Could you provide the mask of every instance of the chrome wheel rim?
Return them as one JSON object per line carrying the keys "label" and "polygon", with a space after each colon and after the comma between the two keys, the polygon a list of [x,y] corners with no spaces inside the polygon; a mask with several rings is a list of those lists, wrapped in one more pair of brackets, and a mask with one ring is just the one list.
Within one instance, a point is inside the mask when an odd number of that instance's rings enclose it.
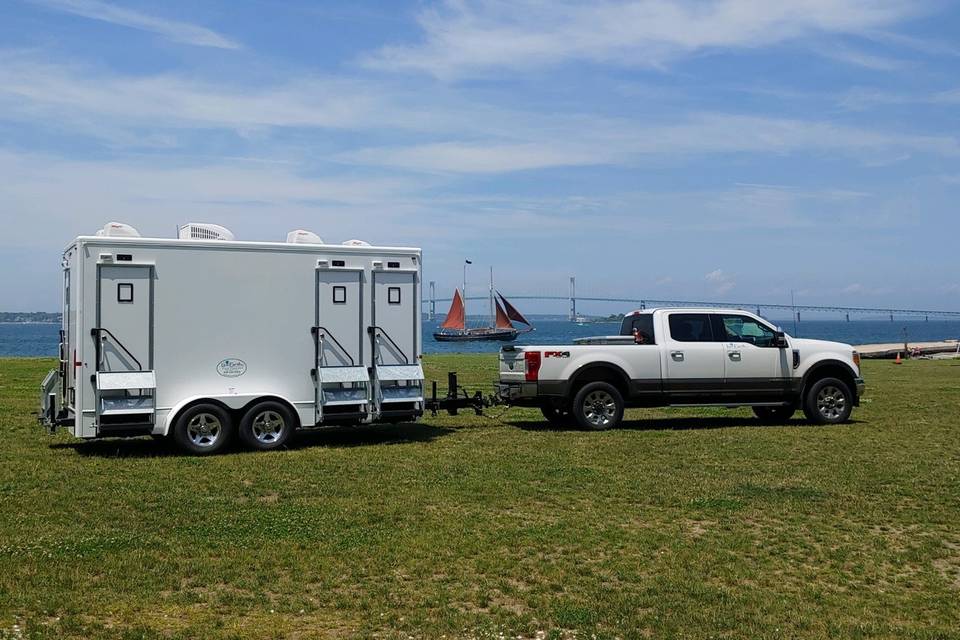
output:
{"label": "chrome wheel rim", "polygon": [[605,391],[601,390],[597,390],[589,393],[584,400],[583,405],[583,414],[588,423],[596,427],[608,426],[612,423],[617,411],[617,407],[616,402],[612,395]]}
{"label": "chrome wheel rim", "polygon": [[214,446],[221,436],[223,429],[221,422],[215,415],[208,413],[199,413],[191,418],[187,427],[187,433],[190,440],[196,447],[207,448]]}
{"label": "chrome wheel rim", "polygon": [[274,444],[281,436],[285,427],[285,422],[282,416],[277,412],[271,410],[267,410],[256,415],[252,424],[252,432],[255,439],[262,444]]}
{"label": "chrome wheel rim", "polygon": [[846,408],[847,402],[846,395],[842,389],[832,385],[827,385],[820,390],[817,397],[817,406],[820,413],[823,417],[829,420],[835,420],[841,417]]}

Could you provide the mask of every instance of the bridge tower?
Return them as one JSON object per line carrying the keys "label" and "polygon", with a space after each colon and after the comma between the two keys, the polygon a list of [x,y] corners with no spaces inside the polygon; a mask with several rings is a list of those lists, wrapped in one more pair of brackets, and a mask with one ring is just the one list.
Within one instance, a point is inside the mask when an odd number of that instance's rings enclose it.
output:
{"label": "bridge tower", "polygon": [[434,321],[436,313],[436,300],[435,281],[430,281],[429,286],[429,296],[428,319],[430,321]]}
{"label": "bridge tower", "polygon": [[575,276],[570,276],[569,303],[569,320],[573,321],[577,318],[576,301],[576,287]]}

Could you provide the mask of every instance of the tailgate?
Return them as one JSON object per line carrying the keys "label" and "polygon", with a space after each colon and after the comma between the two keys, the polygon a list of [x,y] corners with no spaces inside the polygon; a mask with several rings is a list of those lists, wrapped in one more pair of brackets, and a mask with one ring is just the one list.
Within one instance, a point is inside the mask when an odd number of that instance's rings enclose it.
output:
{"label": "tailgate", "polygon": [[525,363],[523,350],[510,347],[501,349],[499,357],[499,378],[501,382],[524,382],[526,377],[525,368]]}

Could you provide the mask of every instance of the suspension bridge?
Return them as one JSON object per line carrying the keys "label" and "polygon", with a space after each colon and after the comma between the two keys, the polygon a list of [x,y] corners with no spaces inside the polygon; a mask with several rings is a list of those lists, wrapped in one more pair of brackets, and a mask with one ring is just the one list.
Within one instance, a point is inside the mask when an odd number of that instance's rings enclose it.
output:
{"label": "suspension bridge", "polygon": [[[610,297],[582,295],[577,294],[575,277],[571,277],[568,295],[548,294],[511,294],[507,297],[512,300],[555,301],[567,301],[568,319],[573,320],[578,317],[577,304],[584,302],[617,303],[631,305],[631,309],[642,309],[659,307],[684,307],[731,308],[755,311],[759,315],[771,311],[788,312],[799,320],[800,313],[823,313],[844,315],[847,321],[856,316],[886,316],[892,321],[896,318],[921,318],[927,321],[931,318],[940,319],[960,319],[960,311],[875,307],[852,307],[832,305],[788,304],[779,303],[672,300],[632,297]],[[428,319],[432,320],[436,317],[437,303],[449,303],[452,297],[436,297],[436,283],[432,280],[429,284],[429,297],[422,302],[427,308]],[[469,301],[488,301],[488,295],[470,295],[465,298]]]}

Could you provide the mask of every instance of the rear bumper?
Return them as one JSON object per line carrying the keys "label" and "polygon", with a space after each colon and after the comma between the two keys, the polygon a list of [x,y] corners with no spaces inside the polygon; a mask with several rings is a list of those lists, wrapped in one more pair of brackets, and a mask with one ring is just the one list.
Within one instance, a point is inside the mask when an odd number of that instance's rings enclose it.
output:
{"label": "rear bumper", "polygon": [[535,402],[538,395],[538,384],[535,382],[500,382],[496,384],[495,391],[496,396],[501,402],[512,404],[526,404]]}

